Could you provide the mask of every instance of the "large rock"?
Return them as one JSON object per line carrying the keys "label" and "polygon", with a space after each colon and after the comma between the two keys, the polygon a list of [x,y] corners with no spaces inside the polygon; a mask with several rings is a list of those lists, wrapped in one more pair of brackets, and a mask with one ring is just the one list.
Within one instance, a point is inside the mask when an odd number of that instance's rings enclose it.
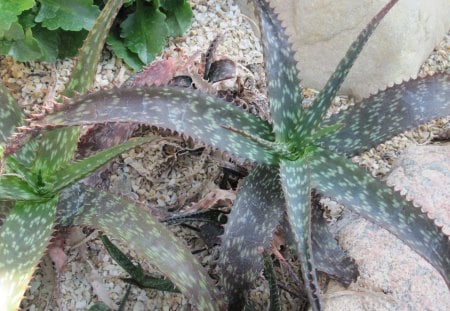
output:
{"label": "large rock", "polygon": [[[414,1],[399,1],[384,19],[364,49],[348,76],[340,92],[360,98],[384,88],[390,84],[404,80],[416,75],[421,65],[450,28],[450,19],[448,15],[450,11],[450,0],[416,0]],[[321,89],[331,74],[351,43],[381,7],[386,4],[388,0],[342,0],[338,1],[322,0],[306,0],[302,1],[280,0],[271,0],[272,5],[283,20],[295,48],[298,52],[296,56],[299,63],[303,86]],[[236,0],[245,14],[252,15],[245,0]]]}
{"label": "large rock", "polygon": [[[450,310],[450,292],[443,279],[431,265],[387,231],[358,217],[354,214],[347,212],[337,226],[339,244],[354,258],[359,267],[360,276],[356,283],[352,283],[348,289],[354,292],[347,293],[344,298],[341,289],[328,291],[326,303],[330,310],[341,310],[340,305],[353,302],[358,305],[365,301],[371,305],[384,304],[383,310]],[[404,193],[411,199],[422,204],[422,209],[431,212],[436,221],[449,228],[450,196],[449,190],[450,180],[450,145],[444,146],[416,146],[406,149],[398,159],[394,169],[388,178],[388,182]],[[351,310],[377,310],[381,308],[371,308],[365,307],[356,307]],[[378,293],[374,297],[366,292]]]}

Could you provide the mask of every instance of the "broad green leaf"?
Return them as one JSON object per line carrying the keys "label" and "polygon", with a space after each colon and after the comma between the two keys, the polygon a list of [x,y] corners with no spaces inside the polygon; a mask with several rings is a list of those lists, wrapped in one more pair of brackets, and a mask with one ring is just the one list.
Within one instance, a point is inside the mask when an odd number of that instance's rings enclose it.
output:
{"label": "broad green leaf", "polygon": [[3,34],[3,32],[9,29],[12,23],[18,20],[18,17],[22,12],[31,8],[34,6],[35,2],[34,0],[19,0],[21,1],[13,0],[2,0],[0,3],[0,38]]}
{"label": "broad green leaf", "polygon": [[245,304],[246,293],[263,269],[261,252],[269,246],[274,232],[283,214],[284,202],[277,169],[266,166],[256,166],[245,179],[230,213],[222,239],[219,262],[222,272],[222,283],[227,294],[230,309],[241,310]]}
{"label": "broad green leaf", "polygon": [[40,0],[40,4],[41,4],[39,12],[35,19],[36,22],[41,22],[43,27],[47,27],[50,30],[54,30],[61,28],[65,30],[76,31],[83,29],[90,30],[93,25],[96,18],[100,12],[98,7],[94,5],[92,0],[73,0],[69,1],[63,0]]}
{"label": "broad green leaf", "polygon": [[26,181],[19,177],[14,175],[0,175],[0,201],[11,201],[34,200],[40,200],[42,199]]}
{"label": "broad green leaf", "polygon": [[242,158],[263,163],[273,163],[277,160],[271,151],[263,147],[257,142],[225,128],[229,127],[242,130],[248,133],[272,142],[273,138],[270,125],[266,122],[222,100],[194,90],[165,87],[151,87],[149,88],[127,88],[96,92],[80,98],[63,110],[36,122],[35,125],[79,125],[110,122],[131,122],[151,125],[172,130],[187,135]]}
{"label": "broad green leaf", "polygon": [[64,128],[59,128],[41,133],[41,137],[37,138],[39,141],[35,157],[35,161],[32,168],[33,172],[37,173],[41,172],[45,180],[48,177],[52,177],[54,172],[60,168],[64,164],[69,163],[74,157],[76,149],[80,131],[78,128],[72,128],[68,129]]}
{"label": "broad green leaf", "polygon": [[347,75],[368,40],[382,19],[399,0],[390,0],[377,14],[360,33],[355,41],[351,44],[344,57],[339,63],[337,67],[319,94],[313,102],[311,107],[304,116],[304,118],[300,124],[297,124],[297,128],[301,137],[306,137],[316,131],[332,102],[332,101]]}
{"label": "broad green leaf", "polygon": [[139,263],[135,264],[116,246],[108,239],[106,235],[102,235],[101,239],[108,252],[115,262],[119,264],[131,277],[131,279],[125,279],[125,280],[138,286],[142,288],[150,288],[162,291],[175,292],[179,292],[171,281],[167,279],[158,278],[149,276],[145,274],[145,272]]}
{"label": "broad green leaf", "polygon": [[293,51],[285,33],[281,31],[282,27],[280,22],[267,1],[255,1],[259,11],[263,46],[264,50],[268,94],[271,116],[273,120],[273,125],[277,141],[282,142],[288,141],[290,137],[295,134],[296,127],[299,123],[300,119],[303,114],[302,103],[302,96],[296,63]]}
{"label": "broad green leaf", "polygon": [[312,310],[322,310],[322,305],[320,295],[320,289],[318,284],[315,260],[312,253],[311,229],[311,180],[309,164],[306,159],[301,158],[295,161],[290,161],[282,160],[280,167],[280,174],[282,186],[287,205],[287,216],[293,235],[296,248],[299,253],[299,260],[306,291]]}
{"label": "broad green leaf", "polygon": [[180,36],[190,27],[193,14],[188,0],[161,0],[160,4],[162,11],[166,16],[166,23],[168,27],[168,36]]}
{"label": "broad green leaf", "polygon": [[11,94],[7,88],[0,83],[0,144],[4,144],[13,133],[16,132],[16,127],[23,125],[24,116],[17,103],[15,99]]}
{"label": "broad green leaf", "polygon": [[97,63],[100,58],[106,38],[117,13],[123,4],[123,0],[109,0],[96,20],[77,56],[77,60],[70,77],[69,82],[66,86],[64,93],[65,96],[70,97],[74,96],[76,92],[82,94],[86,93],[92,85],[94,81],[97,69]]}
{"label": "broad green leaf", "polygon": [[145,3],[143,0],[136,0],[136,9],[134,13],[128,15],[126,19],[121,25],[121,37],[124,38],[125,44],[131,51],[137,54],[142,62],[146,64],[150,63],[155,58],[156,54],[160,53],[165,42],[165,39],[168,34],[168,30],[165,21],[166,18],[164,14],[159,11],[159,1],[154,1],[150,4]]}
{"label": "broad green leaf", "polygon": [[16,41],[0,41],[0,53],[13,57],[15,60],[23,62],[33,60],[39,60],[42,56],[42,51],[39,43],[34,36],[31,28],[27,28],[24,32],[24,38]]}
{"label": "broad green leaf", "polygon": [[59,28],[58,32],[60,40],[59,41],[58,54],[58,58],[62,59],[76,56],[79,50],[87,36],[88,31],[84,30],[78,31],[65,31]]}
{"label": "broad green leaf", "polygon": [[85,177],[99,168],[115,157],[128,150],[144,143],[148,143],[159,139],[159,137],[153,136],[148,137],[132,139],[124,143],[99,152],[87,158],[71,163],[64,163],[58,171],[53,171],[49,177],[54,185],[54,191],[59,191]]}
{"label": "broad green leaf", "polygon": [[176,238],[169,230],[142,207],[137,206],[122,198],[82,185],[78,184],[62,193],[59,208],[59,212],[63,223],[68,223],[72,219],[74,224],[98,228],[108,235],[119,239],[131,249],[157,267],[163,273],[169,277],[181,292],[189,298],[201,310],[219,310],[223,303],[207,273],[187,247]]}
{"label": "broad green leaf", "polygon": [[107,38],[106,42],[113,51],[115,55],[124,60],[125,63],[129,66],[135,71],[139,71],[145,64],[141,61],[137,55],[127,48],[122,40],[118,36],[113,33],[110,33]]}
{"label": "broad green leaf", "polygon": [[358,166],[347,159],[323,150],[318,150],[311,158],[311,176],[315,187],[320,192],[343,204],[363,217],[389,231],[404,242],[436,268],[443,277],[449,285],[450,267],[450,241],[440,228],[418,208],[395,191],[373,177]]}
{"label": "broad green leaf", "polygon": [[55,216],[57,199],[52,199],[45,202],[16,202],[0,230],[0,298],[3,310],[12,311],[17,310],[33,273],[36,267],[44,253],[50,240]]}
{"label": "broad green leaf", "polygon": [[37,42],[38,45],[41,51],[41,55],[38,60],[46,62],[55,62],[57,58],[58,54],[59,38],[59,34],[51,31],[38,25],[37,25],[32,28],[33,36]]}
{"label": "broad green leaf", "polygon": [[351,156],[375,146],[405,131],[438,117],[450,116],[450,73],[439,73],[434,75],[415,79],[396,85],[367,98],[325,121],[325,125],[340,123],[346,125],[330,135],[321,138],[321,145],[331,150]]}

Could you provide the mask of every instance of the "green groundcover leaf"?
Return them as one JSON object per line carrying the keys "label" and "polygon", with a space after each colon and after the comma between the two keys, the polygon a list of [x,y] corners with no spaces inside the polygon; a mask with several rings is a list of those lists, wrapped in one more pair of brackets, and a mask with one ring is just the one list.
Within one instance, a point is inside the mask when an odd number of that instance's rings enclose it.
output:
{"label": "green groundcover leaf", "polygon": [[162,12],[166,15],[166,22],[168,26],[168,36],[180,36],[189,28],[193,14],[188,0],[161,0],[161,8]]}
{"label": "green groundcover leaf", "polygon": [[73,0],[69,1],[65,0],[40,0],[41,6],[38,14],[36,17],[36,22],[42,22],[43,26],[51,30],[61,28],[65,30],[78,31],[82,29],[90,30],[100,12],[99,8],[95,5],[93,5],[93,0]]}
{"label": "green groundcover leaf", "polygon": [[130,50],[138,55],[140,60],[146,64],[150,62],[154,59],[156,54],[160,52],[163,45],[168,34],[168,29],[165,22],[166,16],[159,10],[157,1],[154,1],[149,5],[140,0],[136,0],[136,11],[128,16],[126,20],[121,25],[121,37],[125,39],[125,44]]}
{"label": "green groundcover leaf", "polygon": [[24,11],[28,9],[32,8],[35,2],[34,0],[0,0],[0,37],[2,36],[4,31],[8,30],[13,22],[17,21],[19,15]]}

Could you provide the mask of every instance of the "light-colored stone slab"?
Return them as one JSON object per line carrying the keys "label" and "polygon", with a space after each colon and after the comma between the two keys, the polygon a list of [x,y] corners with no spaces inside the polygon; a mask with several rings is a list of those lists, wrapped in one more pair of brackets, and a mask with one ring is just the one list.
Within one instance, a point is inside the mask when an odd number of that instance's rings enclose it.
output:
{"label": "light-colored stone slab", "polygon": [[[385,18],[369,41],[339,92],[352,95],[358,98],[365,97],[397,81],[397,83],[416,75],[421,65],[450,28],[450,0],[408,0],[398,2]],[[298,52],[296,57],[299,62],[303,86],[312,88],[321,89],[331,74],[351,43],[381,7],[386,4],[388,0],[342,0],[338,1],[324,0],[305,0],[301,1],[281,0],[271,0],[272,4],[283,20],[294,47]],[[245,4],[246,0],[236,0],[247,14],[252,15],[252,10]]]}

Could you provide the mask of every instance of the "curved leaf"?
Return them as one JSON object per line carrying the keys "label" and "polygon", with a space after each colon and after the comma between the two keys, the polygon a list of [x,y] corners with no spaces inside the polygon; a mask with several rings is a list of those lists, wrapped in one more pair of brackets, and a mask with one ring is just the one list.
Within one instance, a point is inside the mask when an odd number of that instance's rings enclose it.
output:
{"label": "curved leaf", "polygon": [[344,57],[339,63],[333,74],[332,74],[319,94],[313,102],[311,109],[308,110],[302,123],[298,125],[301,137],[308,136],[316,130],[321,123],[324,116],[330,106],[332,101],[347,75],[366,43],[382,19],[399,0],[390,0],[372,19],[366,27],[360,33],[355,41],[351,44]]}
{"label": "curved leaf", "polygon": [[263,46],[264,52],[268,94],[271,116],[273,120],[273,125],[277,141],[284,142],[288,141],[289,137],[295,134],[296,125],[298,124],[303,113],[302,104],[302,96],[296,63],[293,51],[286,35],[282,30],[281,24],[267,0],[255,1],[259,12]]}
{"label": "curved leaf", "polygon": [[284,202],[276,168],[265,166],[256,166],[245,179],[229,216],[222,239],[219,263],[222,270],[222,282],[228,297],[229,309],[241,310],[244,306],[246,295],[249,288],[259,275],[263,267],[262,256],[262,251],[269,246],[274,231],[279,223],[283,213]]}
{"label": "curved leaf", "polygon": [[13,175],[0,175],[0,201],[10,201],[33,200],[39,200],[42,198],[35,193],[33,188],[25,181],[21,178],[17,176]]}
{"label": "curved leaf", "polygon": [[435,223],[410,202],[406,201],[401,195],[374,178],[358,166],[347,159],[323,150],[318,150],[311,159],[311,176],[315,187],[320,192],[331,197],[370,221],[379,225],[396,236],[434,266],[440,273],[448,285],[450,274],[450,240]]}
{"label": "curved leaf", "polygon": [[56,185],[53,191],[57,192],[65,188],[86,176],[102,166],[113,158],[126,151],[139,145],[153,141],[160,137],[151,136],[149,137],[133,139],[126,142],[96,153],[89,157],[73,163],[67,164],[57,171],[52,173],[50,177],[52,182]]}
{"label": "curved leaf", "polygon": [[266,122],[222,100],[194,90],[165,87],[150,87],[148,88],[128,88],[97,92],[81,97],[63,110],[48,116],[42,120],[35,122],[35,125],[80,125],[111,122],[130,122],[146,124],[163,128],[167,128],[189,136],[240,157],[263,163],[272,163],[276,161],[275,156],[269,151],[256,142],[225,128],[229,127],[241,130],[272,142],[273,138],[270,125]]}
{"label": "curved leaf", "polygon": [[172,280],[174,284],[202,310],[218,310],[223,302],[211,280],[203,268],[185,245],[179,241],[170,231],[147,211],[122,198],[113,195],[81,184],[77,184],[62,193],[58,208],[62,223],[72,222],[73,224],[94,227],[113,237],[121,240],[138,254],[157,267]]}
{"label": "curved leaf", "polygon": [[0,301],[2,301],[2,309],[9,311],[17,310],[36,266],[43,255],[49,242],[51,235],[55,216],[57,199],[52,199],[45,202],[16,202],[1,229],[0,234]]}
{"label": "curved leaf", "polygon": [[8,138],[16,131],[16,127],[22,125],[23,123],[24,116],[17,104],[16,100],[14,98],[10,93],[7,88],[0,83],[0,144],[7,142]]}
{"label": "curved leaf", "polygon": [[322,303],[320,295],[320,289],[318,284],[316,267],[314,258],[312,252],[311,229],[311,178],[309,165],[306,160],[301,158],[295,161],[291,161],[281,160],[280,173],[282,186],[287,204],[287,218],[291,227],[296,248],[299,253],[299,260],[307,294],[312,310],[322,310]]}
{"label": "curved leaf", "polygon": [[415,79],[396,85],[367,98],[325,121],[325,126],[340,123],[346,125],[329,136],[324,136],[321,140],[321,145],[331,150],[351,156],[368,149],[420,124],[436,118],[450,115],[450,76],[447,72]]}

